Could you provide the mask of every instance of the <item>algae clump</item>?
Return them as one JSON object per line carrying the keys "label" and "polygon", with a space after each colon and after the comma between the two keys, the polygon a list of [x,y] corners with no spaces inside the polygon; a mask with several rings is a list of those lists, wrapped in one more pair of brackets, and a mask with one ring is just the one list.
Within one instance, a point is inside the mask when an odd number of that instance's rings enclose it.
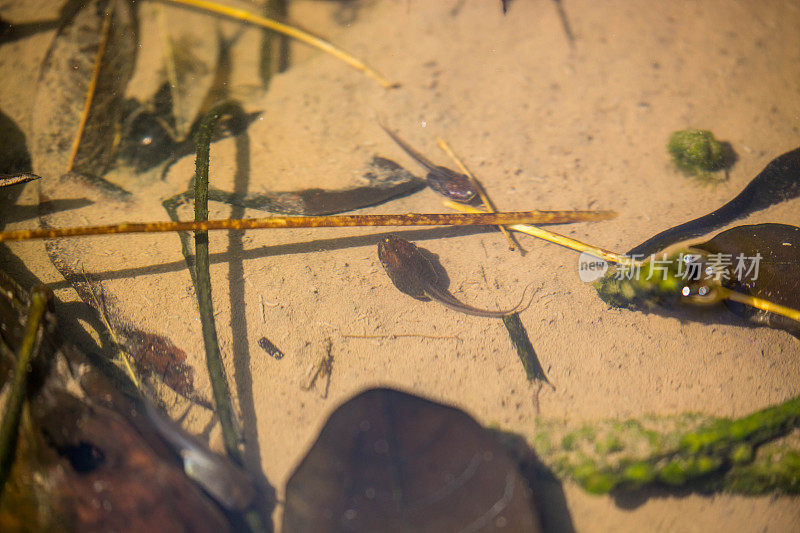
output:
{"label": "algae clump", "polygon": [[676,166],[687,175],[695,176],[705,181],[714,181],[713,172],[721,170],[726,166],[725,146],[714,138],[713,133],[707,130],[688,129],[676,131],[672,133],[667,144],[667,148]]}

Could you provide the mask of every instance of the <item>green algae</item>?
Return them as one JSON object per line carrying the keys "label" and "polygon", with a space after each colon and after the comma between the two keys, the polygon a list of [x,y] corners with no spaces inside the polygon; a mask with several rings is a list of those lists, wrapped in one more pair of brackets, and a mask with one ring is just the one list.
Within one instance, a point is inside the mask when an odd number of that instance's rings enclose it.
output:
{"label": "green algae", "polygon": [[638,419],[600,421],[571,428],[566,424],[544,420],[537,421],[536,435],[532,444],[541,461],[561,479],[574,481],[590,493],[601,494],[622,490],[632,491],[649,485],[705,491],[721,490],[743,494],[800,493],[800,396],[780,404],[763,409],[737,419],[719,418],[690,414],[665,417],[649,416]]}
{"label": "green algae", "polygon": [[686,175],[694,176],[704,181],[718,181],[713,173],[726,167],[726,158],[724,145],[715,139],[713,133],[707,130],[688,129],[673,132],[668,141],[667,148],[675,165]]}

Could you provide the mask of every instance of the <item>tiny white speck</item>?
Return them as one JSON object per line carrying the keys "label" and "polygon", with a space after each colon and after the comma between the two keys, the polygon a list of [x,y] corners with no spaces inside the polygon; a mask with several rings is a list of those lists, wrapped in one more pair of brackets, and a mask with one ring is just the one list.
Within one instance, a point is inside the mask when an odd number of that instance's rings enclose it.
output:
{"label": "tiny white speck", "polygon": [[427,123],[426,121],[422,121],[421,123],[421,127],[423,128],[427,127]]}

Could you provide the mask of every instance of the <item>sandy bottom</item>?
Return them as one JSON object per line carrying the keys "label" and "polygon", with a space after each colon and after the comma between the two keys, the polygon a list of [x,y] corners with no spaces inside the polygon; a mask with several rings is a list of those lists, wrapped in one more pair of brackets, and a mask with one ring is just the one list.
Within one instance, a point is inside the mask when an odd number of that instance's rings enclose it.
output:
{"label": "sandy bottom", "polygon": [[[268,93],[246,106],[264,113],[248,130],[248,142],[225,139],[212,148],[212,184],[230,190],[245,168],[251,191],[341,187],[358,182],[360,168],[374,154],[390,157],[419,175],[420,169],[379,129],[379,117],[436,162],[448,162],[434,142],[442,135],[469,164],[501,209],[615,209],[620,217],[608,222],[562,226],[556,231],[621,252],[668,227],[706,213],[728,201],[774,157],[800,145],[800,6],[782,1],[651,2],[570,0],[562,2],[576,40],[571,48],[553,1],[515,1],[504,18],[496,1],[413,1],[370,3],[349,26],[333,23],[334,7],[299,1],[295,16],[360,57],[403,86],[388,92],[331,57],[305,52],[291,69],[275,78]],[[567,422],[693,411],[733,417],[795,396],[800,378],[800,341],[782,331],[744,327],[734,316],[707,323],[608,308],[577,276],[577,253],[524,236],[519,239],[526,253],[510,252],[498,233],[442,229],[397,232],[437,255],[449,274],[453,294],[476,307],[503,308],[515,303],[524,287],[532,282],[537,292],[532,306],[520,315],[554,390],[542,388],[537,401],[501,321],[467,316],[399,294],[381,270],[375,246],[382,231],[324,229],[212,236],[214,297],[221,345],[241,413],[250,466],[261,471],[279,493],[333,408],[357,392],[376,385],[396,387],[463,408],[480,421],[533,438],[536,415]],[[208,394],[195,299],[176,236],[93,239],[77,247],[76,266],[94,274],[122,316],[148,330],[165,334],[188,354],[200,393]],[[703,530],[792,530],[800,521],[800,499],[652,494],[627,505],[563,484],[571,523],[578,531]],[[664,145],[671,131],[689,127],[709,128],[739,154],[727,182],[706,188],[672,170]],[[36,68],[52,33],[43,33],[1,47],[0,107],[26,131]],[[192,156],[175,164],[164,182],[146,177],[137,187],[137,208],[124,213],[89,207],[63,214],[63,224],[165,219],[160,200],[184,189],[193,169]],[[46,260],[41,242],[9,246],[38,277],[54,286],[63,302],[78,298]],[[368,213],[443,212],[439,197],[428,190],[363,211]],[[800,224],[800,200],[783,203],[742,221]],[[324,379],[309,391],[303,390],[329,339],[332,343],[333,370],[326,398]],[[254,53],[241,50],[259,36],[249,29],[238,44],[242,86],[253,82]],[[287,355],[276,361],[256,345],[265,335]],[[135,178],[118,172],[109,177],[129,186]],[[230,216],[229,206],[214,205],[212,216]],[[9,6],[5,19],[29,21]],[[20,201],[33,202],[31,190]],[[203,412],[192,418],[202,426]]]}

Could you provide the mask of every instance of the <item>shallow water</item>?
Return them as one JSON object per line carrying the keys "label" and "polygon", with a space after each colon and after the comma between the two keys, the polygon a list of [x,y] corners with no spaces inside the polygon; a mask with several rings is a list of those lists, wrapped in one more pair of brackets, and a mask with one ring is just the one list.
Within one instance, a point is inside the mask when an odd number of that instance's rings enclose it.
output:
{"label": "shallow water", "polygon": [[[775,157],[799,146],[800,8],[791,3],[721,1],[676,3],[560,1],[576,40],[571,46],[554,2],[511,2],[504,17],[497,1],[406,2],[366,2],[345,25],[337,2],[294,1],[292,17],[360,56],[402,86],[388,91],[332,58],[294,44],[290,69],[272,79],[266,92],[257,90],[260,31],[246,28],[231,49],[230,87],[248,112],[261,112],[242,135],[218,140],[211,149],[211,186],[249,195],[314,188],[341,189],[360,185],[372,156],[386,157],[423,179],[421,169],[381,130],[378,118],[435,163],[455,167],[435,145],[442,135],[477,175],[500,209],[616,209],[616,220],[552,227],[555,232],[621,252],[668,228],[710,212],[728,202]],[[247,467],[262,474],[279,493],[337,404],[374,385],[392,386],[464,409],[479,421],[534,439],[537,416],[571,422],[694,412],[735,417],[798,395],[800,341],[783,331],[752,327],[729,313],[700,318],[610,309],[578,275],[578,253],[522,235],[517,237],[525,253],[513,252],[498,232],[467,229],[391,229],[435,255],[449,278],[449,290],[461,300],[485,309],[508,309],[528,283],[539,289],[521,319],[552,388],[529,382],[501,320],[466,316],[399,293],[380,267],[375,246],[388,231],[351,228],[217,233],[210,236],[212,287],[221,347],[243,431]],[[72,272],[86,273],[113,313],[112,324],[166,337],[186,356],[198,395],[210,398],[194,290],[176,234],[65,240],[57,253]],[[798,499],[692,495],[649,498],[630,508],[564,484],[571,524],[579,531],[716,528],[789,529],[800,517]],[[161,201],[185,190],[194,170],[194,155],[182,153],[172,164],[141,172],[117,164],[103,177],[135,194],[135,202],[121,203],[91,188],[48,182],[53,201],[91,199],[95,204],[66,203],[48,219],[57,226],[167,219]],[[25,170],[38,69],[54,35],[51,28],[0,45],[0,108],[3,128],[6,171]],[[671,165],[665,146],[671,132],[691,126],[710,130],[739,154],[727,180],[710,188],[685,177]],[[140,3],[140,48],[127,96],[147,101],[164,81],[162,24],[152,4]],[[54,287],[63,311],[80,296],[53,266],[41,242],[9,244],[3,264],[27,280],[34,276]],[[168,29],[189,42],[207,70],[219,56],[213,17],[173,10]],[[20,191],[1,191],[6,229],[37,227],[35,183]],[[358,211],[365,213],[446,212],[437,193],[427,189]],[[750,215],[736,224],[779,223],[800,226],[800,201],[795,198]],[[13,22],[55,18],[59,9],[44,1],[2,5],[0,16]],[[260,210],[211,202],[211,218],[265,216]],[[332,373],[307,386],[331,339]],[[211,416],[197,406],[188,414],[187,426],[200,432]],[[265,336],[285,357],[271,358],[257,345]],[[239,26],[225,22],[222,33],[233,36]],[[57,159],[33,166],[58,168],[65,163]],[[211,431],[212,445],[221,442],[217,425]],[[191,206],[181,207],[181,218],[192,218]]]}

